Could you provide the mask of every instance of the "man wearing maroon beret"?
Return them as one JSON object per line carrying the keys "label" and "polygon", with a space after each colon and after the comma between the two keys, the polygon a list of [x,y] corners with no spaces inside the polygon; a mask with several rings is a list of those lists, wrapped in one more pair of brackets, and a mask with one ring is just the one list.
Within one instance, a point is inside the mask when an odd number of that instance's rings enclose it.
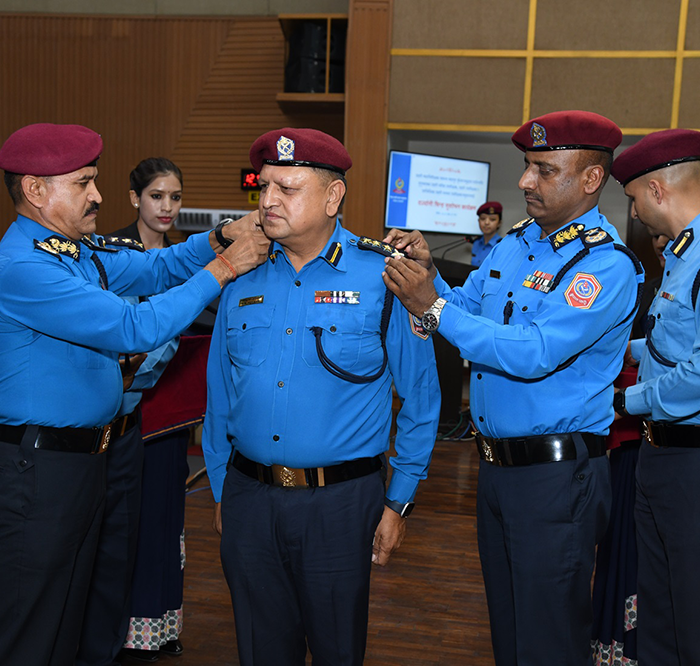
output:
{"label": "man wearing maroon beret", "polygon": [[[346,190],[344,175],[352,162],[341,142],[314,129],[283,128],[260,136],[249,151],[252,165],[261,175],[260,218],[264,233],[272,240],[269,261],[224,290],[213,334],[207,374],[208,400],[202,443],[216,505],[215,526],[222,536],[221,559],[232,597],[240,666],[304,666],[308,648],[316,665],[361,666],[365,652],[371,564],[385,565],[401,542],[419,481],[426,476],[437,428],[441,400],[431,339],[386,288],[381,278],[384,254],[393,250],[379,241],[359,238],[342,227],[337,218]],[[390,482],[385,490],[384,454],[389,447],[393,382],[401,402]]]}
{"label": "man wearing maroon beret", "polygon": [[477,211],[478,221],[482,236],[473,241],[472,249],[471,266],[479,267],[485,258],[501,239],[497,232],[501,222],[502,216],[502,205],[496,201],[490,201],[481,205]]}
{"label": "man wearing maroon beret", "polygon": [[639,365],[637,384],[615,394],[614,406],[618,413],[640,415],[645,419],[644,438],[639,452],[635,514],[638,547],[637,646],[639,664],[678,666],[700,665],[700,647],[696,634],[699,617],[700,579],[698,568],[700,552],[700,310],[697,293],[700,287],[700,131],[673,129],[651,133],[622,153],[614,162],[612,172],[631,201],[631,215],[641,221],[653,235],[663,234],[671,239],[664,252],[666,262],[661,285],[649,310],[646,339],[632,340],[626,361]]}
{"label": "man wearing maroon beret", "polygon": [[[164,251],[116,250],[95,234],[97,213],[102,199],[96,187],[97,162],[102,150],[102,137],[84,126],[41,123],[20,128],[0,147],[0,167],[18,215],[0,242],[0,472],[3,486],[0,501],[0,661],[3,666],[70,666],[74,665],[104,504],[106,459],[113,420],[121,403],[123,388],[118,356],[155,348],[184,329],[233,277],[264,262],[267,242],[252,218],[222,231],[201,234]],[[116,294],[140,296],[162,293],[143,304],[131,305]],[[228,235],[238,239],[227,251]]]}
{"label": "man wearing maroon beret", "polygon": [[477,509],[478,541],[490,618],[496,666],[591,666],[591,585],[596,543],[604,534],[610,509],[611,492],[604,440],[614,416],[612,406],[613,382],[621,366],[644,272],[596,206],[622,133],[612,121],[593,112],[565,111],[534,118],[513,134],[512,141],[524,154],[525,169],[518,185],[524,193],[529,218],[515,225],[461,288],[450,289],[436,273],[423,238],[415,232],[404,236],[394,230],[387,238],[417,261],[389,258],[385,281],[412,313],[422,316],[423,328],[439,332],[471,362],[470,406],[480,458]]}

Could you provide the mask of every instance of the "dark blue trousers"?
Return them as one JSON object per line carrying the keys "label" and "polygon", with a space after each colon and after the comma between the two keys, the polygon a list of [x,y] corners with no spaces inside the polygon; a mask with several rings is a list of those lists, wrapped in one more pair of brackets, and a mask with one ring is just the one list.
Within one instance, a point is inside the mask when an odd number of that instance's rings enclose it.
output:
{"label": "dark blue trousers", "polygon": [[643,441],[637,467],[637,496],[635,515],[639,559],[638,574],[638,602],[637,653],[640,666],[695,666],[700,664],[700,643],[697,638],[697,631],[700,621],[700,449],[678,448],[657,449]]}
{"label": "dark blue trousers", "polygon": [[605,532],[609,516],[611,499],[609,462],[605,456],[590,459],[582,439],[575,435],[578,459],[520,467],[498,467],[482,461],[480,465],[477,495],[477,525],[479,549],[489,611],[495,666],[591,666],[591,581],[595,557],[595,545]]}
{"label": "dark blue trousers", "polygon": [[143,457],[143,445],[139,426],[135,426],[123,435],[113,439],[107,452],[107,485],[105,509],[100,529],[97,555],[90,586],[76,666],[113,666],[124,641],[128,626],[131,580],[135,561],[139,519]]}
{"label": "dark blue trousers", "polygon": [[222,497],[223,532],[221,546],[222,565],[231,591],[241,666],[303,666],[308,645],[315,666],[361,666],[364,657],[367,633],[370,573],[373,535],[383,512],[384,485],[380,472],[353,480],[315,489],[288,489],[264,485],[229,466]]}
{"label": "dark blue trousers", "polygon": [[33,449],[37,428],[29,426],[21,446],[0,442],[0,611],[0,663],[4,666],[73,666],[78,644],[104,504],[106,456]]}

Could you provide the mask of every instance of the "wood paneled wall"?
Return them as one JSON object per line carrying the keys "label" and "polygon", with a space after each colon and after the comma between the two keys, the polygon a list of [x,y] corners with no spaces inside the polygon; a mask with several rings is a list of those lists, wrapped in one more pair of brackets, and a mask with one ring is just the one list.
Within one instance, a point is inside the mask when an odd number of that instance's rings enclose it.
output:
{"label": "wood paneled wall", "polygon": [[[0,116],[0,141],[20,126],[35,122],[75,123],[90,126],[102,135],[106,146],[99,163],[100,175],[98,183],[104,198],[98,221],[98,231],[106,232],[131,222],[134,214],[128,200],[128,173],[142,158],[162,155],[174,160],[185,174],[184,205],[191,207],[251,208],[240,188],[240,169],[249,167],[248,150],[255,138],[267,130],[285,126],[313,126],[343,140],[343,114],[323,113],[307,108],[283,111],[274,96],[283,90],[284,40],[277,18],[148,18],[0,15],[0,88],[3,110]],[[8,194],[0,195],[0,232],[4,233],[14,214]]]}

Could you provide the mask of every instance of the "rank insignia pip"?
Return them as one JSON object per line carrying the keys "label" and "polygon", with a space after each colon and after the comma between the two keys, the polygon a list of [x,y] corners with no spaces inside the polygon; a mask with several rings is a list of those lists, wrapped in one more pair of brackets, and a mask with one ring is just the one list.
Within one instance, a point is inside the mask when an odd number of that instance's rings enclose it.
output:
{"label": "rank insignia pip", "polygon": [[685,252],[692,242],[694,237],[693,230],[691,229],[687,229],[680,235],[676,239],[671,247],[671,250],[675,256],[680,257]]}
{"label": "rank insignia pip", "polygon": [[577,273],[572,280],[564,295],[567,302],[570,306],[583,309],[589,309],[592,305],[602,289],[602,287],[598,280],[592,275],[583,273]]}
{"label": "rank insignia pip", "polygon": [[585,228],[583,224],[572,224],[567,229],[563,229],[550,237],[550,241],[554,249],[559,249],[579,237],[581,233]]}
{"label": "rank insignia pip", "polygon": [[360,291],[342,291],[320,290],[315,292],[314,297],[314,303],[319,303],[352,304],[360,304]]}
{"label": "rank insignia pip", "polygon": [[388,257],[397,258],[404,257],[405,254],[390,244],[363,236],[357,242],[357,247],[364,250],[371,250]]}
{"label": "rank insignia pip", "polygon": [[249,306],[255,304],[260,304],[264,302],[264,295],[257,295],[259,296],[247,297],[239,300],[239,307]]}
{"label": "rank insignia pip", "polygon": [[533,141],[533,147],[547,146],[547,134],[545,128],[541,125],[537,123],[533,123],[530,130],[530,134]]}
{"label": "rank insignia pip", "polygon": [[58,236],[50,236],[41,242],[34,240],[34,246],[51,254],[68,256],[75,260],[79,259],[80,253],[80,248],[74,241]]}
{"label": "rank insignia pip", "polygon": [[105,244],[118,247],[122,247],[142,252],[146,252],[144,245],[140,242],[134,239],[124,237],[112,236],[105,236],[104,239]]}
{"label": "rank insignia pip", "polygon": [[423,340],[427,340],[431,335],[423,328],[422,323],[422,319],[414,315],[409,312],[408,314],[409,316],[411,328],[412,333]]}
{"label": "rank insignia pip", "polygon": [[295,141],[281,135],[277,141],[276,146],[278,154],[278,161],[294,161]]}
{"label": "rank insignia pip", "polygon": [[547,294],[550,290],[552,281],[554,277],[552,274],[545,273],[541,271],[534,271],[533,274],[528,275],[523,282],[523,286],[537,290]]}
{"label": "rank insignia pip", "polygon": [[534,218],[526,218],[516,223],[507,233],[517,233],[521,236],[524,231],[530,224],[534,222]]}

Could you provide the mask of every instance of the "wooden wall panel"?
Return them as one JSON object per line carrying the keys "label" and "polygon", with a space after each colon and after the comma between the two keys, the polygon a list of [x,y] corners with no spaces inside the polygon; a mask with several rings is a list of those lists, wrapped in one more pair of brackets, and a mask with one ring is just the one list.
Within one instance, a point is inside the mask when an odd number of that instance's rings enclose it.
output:
{"label": "wooden wall panel", "polygon": [[345,206],[344,225],[356,234],[382,238],[383,227],[386,169],[386,132],[388,85],[389,49],[391,41],[391,21],[393,0],[350,0],[347,47],[346,83],[345,144],[353,160],[353,167],[348,173],[348,196]]}
{"label": "wooden wall panel", "polygon": [[[390,123],[467,124],[490,125],[520,125],[525,74],[525,59],[515,59],[428,57],[394,57],[391,63],[391,77],[389,119]],[[489,85],[496,80],[498,85]]]}
{"label": "wooden wall panel", "polygon": [[432,49],[526,49],[528,17],[528,2],[521,0],[490,0],[486,3],[482,0],[400,0],[396,5],[393,21],[392,48]]}
{"label": "wooden wall panel", "polygon": [[700,50],[700,0],[688,0],[687,28],[686,33],[685,48],[689,50]]}
{"label": "wooden wall panel", "polygon": [[563,2],[559,0],[537,0],[537,25],[535,49],[586,50],[676,50],[680,0],[626,0],[588,0],[584,2]]}
{"label": "wooden wall panel", "polygon": [[[128,200],[128,173],[142,159],[152,155],[172,158],[182,167],[185,181],[184,202],[185,206],[250,207],[239,186],[240,168],[249,166],[248,149],[254,138],[264,131],[285,126],[315,126],[343,139],[343,113],[323,114],[304,108],[295,113],[284,113],[274,96],[283,89],[284,40],[277,18],[228,18],[224,19],[42,16],[0,16],[0,91],[4,103],[0,122],[0,141],[19,127],[33,122],[77,123],[86,125],[101,133],[106,145],[100,164],[99,186],[104,198],[97,229],[102,233],[129,223],[134,215]],[[0,232],[4,233],[14,214],[8,194],[0,194]]]}
{"label": "wooden wall panel", "polygon": [[700,129],[700,59],[686,59],[683,65],[683,73],[682,88],[679,111],[679,127]]}
{"label": "wooden wall panel", "polygon": [[609,117],[622,127],[667,128],[671,114],[674,65],[674,60],[644,59],[621,60],[609,59],[567,59],[559,60],[541,59],[534,62],[531,116],[535,117],[552,111],[566,109],[584,109],[600,113]]}

